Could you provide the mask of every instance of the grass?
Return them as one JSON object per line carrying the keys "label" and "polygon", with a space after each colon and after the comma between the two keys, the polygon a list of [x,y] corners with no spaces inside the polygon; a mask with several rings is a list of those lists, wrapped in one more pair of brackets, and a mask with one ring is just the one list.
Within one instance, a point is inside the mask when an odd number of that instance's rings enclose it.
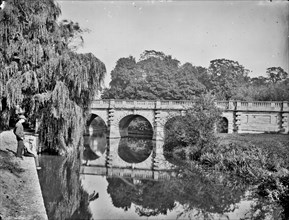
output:
{"label": "grass", "polygon": [[0,150],[0,170],[5,171],[9,171],[9,172],[14,174],[14,175],[18,176],[19,173],[24,172],[24,169],[20,167],[18,163],[16,163],[14,159],[15,157],[16,156],[12,156],[7,152]]}
{"label": "grass", "polygon": [[277,164],[277,169],[282,167],[288,169],[289,169],[289,135],[275,134],[220,134],[219,137],[220,145],[225,145],[232,144],[246,148],[250,151],[250,149],[254,150],[255,149],[262,152],[263,156],[264,156],[268,166],[273,163]]}
{"label": "grass", "polygon": [[284,148],[288,148],[288,153],[289,151],[289,135],[279,134],[217,134],[220,139],[220,143],[223,144],[235,143],[246,144],[250,143],[262,148],[269,148],[274,147],[278,148],[276,150]]}

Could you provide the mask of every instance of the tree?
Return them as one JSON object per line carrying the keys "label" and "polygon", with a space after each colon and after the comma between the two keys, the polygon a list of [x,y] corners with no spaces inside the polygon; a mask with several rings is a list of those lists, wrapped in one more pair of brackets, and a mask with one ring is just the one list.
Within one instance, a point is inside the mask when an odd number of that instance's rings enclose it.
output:
{"label": "tree", "polygon": [[133,98],[134,92],[135,83],[136,73],[135,69],[136,67],[136,63],[135,59],[131,56],[127,57],[129,58],[121,58],[118,60],[114,69],[111,73],[111,80],[110,85],[111,89],[105,89],[103,93],[102,97],[107,99],[112,98],[120,98],[118,99],[127,98]]}
{"label": "tree", "polygon": [[288,77],[288,73],[284,71],[285,70],[280,67],[269,67],[271,68],[267,68],[266,73],[268,77],[268,81],[272,83],[276,83],[284,80]]}
{"label": "tree", "polygon": [[232,97],[235,99],[249,101],[284,101],[289,100],[289,81],[288,74],[280,67],[271,67],[267,69],[267,77],[262,76],[256,77],[250,79],[248,84],[243,85],[237,88],[234,96]]}
{"label": "tree", "polygon": [[141,56],[140,60],[137,63],[133,57],[124,58],[120,58],[111,74],[112,76],[112,80],[110,84],[110,88],[105,90],[101,98],[113,98],[136,99],[163,99],[167,100],[191,99],[205,92],[205,86],[199,82],[196,74],[199,69],[191,64],[187,63],[181,66],[179,61],[164,53],[152,50],[146,50]]}
{"label": "tree", "polygon": [[206,88],[204,84],[203,84],[198,80],[201,75],[199,71],[202,67],[196,67],[194,66],[190,63],[186,63],[179,67],[179,69],[175,81],[177,85],[177,91],[176,89],[178,96],[175,98],[180,99],[192,99],[196,97],[198,97],[206,92]]}
{"label": "tree", "polygon": [[261,86],[263,86],[267,84],[268,79],[266,77],[260,76],[259,77],[255,77],[250,79],[250,84],[256,87]]}
{"label": "tree", "polygon": [[70,46],[78,40],[82,43],[81,34],[83,31],[77,23],[64,21],[57,24],[57,19],[61,12],[60,8],[55,4],[53,0],[17,0],[19,1],[8,0],[5,5],[4,9],[0,11],[0,83],[0,101],[1,99],[0,110],[1,119],[2,126],[8,127],[10,117],[17,106],[23,108],[28,119],[34,122],[37,117],[40,123],[40,127],[39,131],[41,143],[46,147],[57,152],[68,150],[67,145],[76,147],[80,143],[85,114],[96,91],[100,86],[106,71],[103,63],[91,54],[78,54],[73,51],[76,47]]}
{"label": "tree", "polygon": [[229,60],[225,59],[218,59],[210,61],[209,72],[211,80],[213,93],[215,94],[217,99],[221,99],[226,100],[230,99],[234,94],[234,92],[236,88],[247,83],[249,79],[248,74],[249,70],[246,69],[236,61]]}
{"label": "tree", "polygon": [[211,95],[205,95],[195,100],[194,105],[188,109],[185,116],[180,116],[170,119],[165,125],[165,143],[164,147],[165,151],[168,156],[176,156],[182,159],[193,160],[198,161],[205,149],[209,148],[216,145],[216,138],[215,134],[214,127],[221,115],[221,111],[217,108]]}

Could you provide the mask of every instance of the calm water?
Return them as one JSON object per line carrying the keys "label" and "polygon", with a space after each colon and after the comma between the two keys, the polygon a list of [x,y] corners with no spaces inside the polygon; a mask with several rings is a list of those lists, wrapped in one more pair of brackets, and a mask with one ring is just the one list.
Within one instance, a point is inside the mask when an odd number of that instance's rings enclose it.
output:
{"label": "calm water", "polygon": [[[79,155],[69,158],[46,156],[40,156],[40,164],[42,168],[39,172],[40,182],[44,200],[49,219],[177,219],[240,219],[247,216],[247,220],[257,210],[262,202],[253,196],[253,188],[237,180],[218,174],[211,175],[194,170],[180,169],[176,166],[174,170],[160,171],[154,171],[150,169],[137,169],[132,165],[149,160],[153,147],[155,143],[145,138],[133,137],[112,141],[104,136],[91,137],[85,136],[85,150],[81,159]],[[117,154],[123,163],[123,167],[111,168],[106,148],[116,143]]]}

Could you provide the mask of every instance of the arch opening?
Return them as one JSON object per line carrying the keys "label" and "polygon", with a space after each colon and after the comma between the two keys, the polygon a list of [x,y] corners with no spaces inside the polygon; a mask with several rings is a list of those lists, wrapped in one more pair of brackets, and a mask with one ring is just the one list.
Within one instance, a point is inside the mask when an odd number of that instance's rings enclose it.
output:
{"label": "arch opening", "polygon": [[90,117],[87,121],[86,126],[84,137],[84,147],[83,158],[86,162],[98,159],[99,158],[104,154],[107,149],[107,132],[108,130],[106,125],[104,121],[101,117],[98,116],[93,114]]}
{"label": "arch opening", "polygon": [[217,123],[216,130],[217,128],[217,133],[228,133],[228,119],[226,117],[222,117]]}
{"label": "arch opening", "polygon": [[128,163],[140,163],[144,161],[149,157],[152,152],[153,148],[153,140],[152,142],[153,134],[153,129],[151,123],[147,119],[142,116],[138,115],[128,115],[122,119],[119,123],[119,129],[121,137],[118,148],[118,154],[121,159]]}

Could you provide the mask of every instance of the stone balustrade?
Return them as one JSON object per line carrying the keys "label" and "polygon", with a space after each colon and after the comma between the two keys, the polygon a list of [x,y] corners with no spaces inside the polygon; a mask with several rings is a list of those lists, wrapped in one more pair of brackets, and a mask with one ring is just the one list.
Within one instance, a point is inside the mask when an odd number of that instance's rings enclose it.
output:
{"label": "stone balustrade", "polygon": [[[162,101],[158,100],[154,101],[150,100],[116,100],[112,99],[110,100],[94,100],[91,107],[93,108],[106,109],[110,108],[119,109],[165,109],[180,110],[188,108],[193,105],[194,101],[182,100],[166,100]],[[268,111],[273,112],[289,112],[289,107],[287,101],[253,101],[249,102],[245,101],[216,101],[216,106],[223,110],[244,111],[253,111],[264,112]]]}

